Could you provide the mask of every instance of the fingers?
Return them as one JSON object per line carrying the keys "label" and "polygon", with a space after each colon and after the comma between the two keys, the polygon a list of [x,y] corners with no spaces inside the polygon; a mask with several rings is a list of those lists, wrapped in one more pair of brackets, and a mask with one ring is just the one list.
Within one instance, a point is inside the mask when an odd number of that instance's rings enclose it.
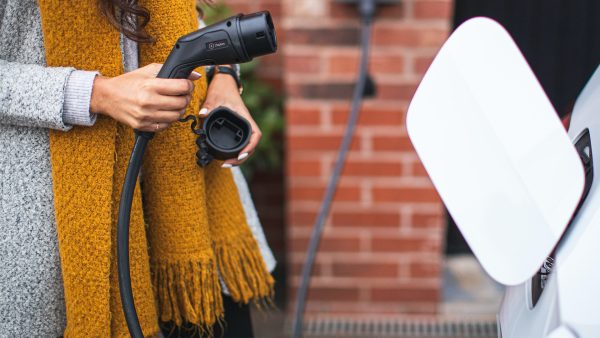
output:
{"label": "fingers", "polygon": [[152,114],[151,114],[147,121],[149,121],[161,123],[173,123],[179,120],[183,114],[184,111],[158,111]]}
{"label": "fingers", "polygon": [[162,64],[156,63],[152,63],[138,69],[137,72],[139,72],[147,76],[148,77],[156,77],[162,67]]}
{"label": "fingers", "polygon": [[166,79],[157,78],[150,80],[149,85],[155,92],[162,95],[175,96],[187,95],[191,93],[194,89],[194,85],[192,81],[187,79]]}
{"label": "fingers", "polygon": [[141,119],[135,119],[127,123],[133,128],[139,130],[145,131],[158,132],[166,129],[173,123],[177,122],[181,116],[184,111],[158,111],[147,115]]}
{"label": "fingers", "polygon": [[159,132],[163,131],[169,127],[171,123],[163,123],[157,122],[155,123],[144,123],[137,128],[136,129],[141,131],[152,132]]}
{"label": "fingers", "polygon": [[200,118],[204,118],[208,116],[209,112],[211,112],[215,107],[215,106],[212,102],[207,100],[203,105],[198,114]]}
{"label": "fingers", "polygon": [[210,110],[209,108],[205,107],[204,107],[200,109],[199,114],[200,117],[203,118],[207,117]]}
{"label": "fingers", "polygon": [[191,95],[179,96],[168,96],[155,94],[151,94],[141,99],[141,106],[149,110],[162,111],[180,111],[186,109],[191,99]]}
{"label": "fingers", "polygon": [[201,78],[202,76],[201,74],[195,71],[191,71],[190,76],[187,78],[192,81],[195,81]]}
{"label": "fingers", "polygon": [[[164,64],[156,63],[152,63],[138,69],[141,72],[146,74],[153,75],[156,77],[160,71],[163,65]],[[193,81],[197,80],[201,78],[201,74],[195,71],[192,71],[189,76],[188,79]]]}

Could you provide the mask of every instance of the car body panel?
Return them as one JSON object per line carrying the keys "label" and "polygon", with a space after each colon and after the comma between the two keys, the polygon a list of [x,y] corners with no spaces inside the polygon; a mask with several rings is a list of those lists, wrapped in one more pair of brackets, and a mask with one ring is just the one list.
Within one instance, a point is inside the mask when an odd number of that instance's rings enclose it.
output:
{"label": "car body panel", "polygon": [[[596,178],[592,183],[589,193],[577,214],[569,230],[558,249],[557,254],[557,267],[555,273],[557,275],[561,318],[580,335],[590,332],[600,335],[600,311],[598,307],[600,303],[600,273],[597,269],[600,265],[600,182]],[[592,157],[596,159],[593,163],[595,173],[600,173],[600,68],[598,68],[577,99],[571,118],[569,130],[569,136],[575,140],[586,128],[590,133]]]}

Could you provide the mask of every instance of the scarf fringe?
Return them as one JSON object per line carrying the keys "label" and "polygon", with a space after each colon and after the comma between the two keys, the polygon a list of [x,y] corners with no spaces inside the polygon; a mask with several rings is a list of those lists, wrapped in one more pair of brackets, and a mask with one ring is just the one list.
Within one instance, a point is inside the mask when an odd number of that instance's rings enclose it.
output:
{"label": "scarf fringe", "polygon": [[154,275],[154,285],[157,295],[161,322],[173,322],[178,326],[187,323],[197,326],[202,333],[208,333],[212,336],[213,324],[222,322],[224,310],[221,295],[221,288],[216,271],[215,261],[199,261],[158,263],[153,265]]}
{"label": "scarf fringe", "polygon": [[227,241],[227,245],[215,245],[215,253],[221,277],[232,297],[235,301],[247,304],[251,301],[259,308],[269,307],[269,304],[273,304],[272,300],[274,293],[274,280],[267,268],[257,245],[253,238],[249,237],[239,237],[231,241]]}

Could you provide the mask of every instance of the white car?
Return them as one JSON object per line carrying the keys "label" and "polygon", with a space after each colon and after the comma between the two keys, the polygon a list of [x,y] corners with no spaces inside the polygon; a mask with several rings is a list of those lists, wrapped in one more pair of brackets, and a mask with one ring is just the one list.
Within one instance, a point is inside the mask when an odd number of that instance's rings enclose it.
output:
{"label": "white car", "polygon": [[485,18],[475,18],[464,23],[448,39],[425,75],[410,105],[407,118],[407,129],[414,146],[442,199],[477,258],[490,276],[507,287],[498,317],[499,335],[503,337],[534,338],[538,337],[567,338],[600,337],[600,271],[595,268],[600,266],[600,188],[594,179],[594,171],[599,170],[600,148],[600,69],[596,72],[580,95],[574,108],[567,134],[545,93],[510,35],[495,21]]}

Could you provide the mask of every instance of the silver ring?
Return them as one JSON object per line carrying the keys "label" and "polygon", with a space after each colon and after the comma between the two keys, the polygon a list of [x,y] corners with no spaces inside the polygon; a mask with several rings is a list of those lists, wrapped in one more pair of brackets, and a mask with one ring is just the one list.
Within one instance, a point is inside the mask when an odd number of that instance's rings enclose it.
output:
{"label": "silver ring", "polygon": [[156,123],[156,130],[158,131],[160,126],[159,123]]}

